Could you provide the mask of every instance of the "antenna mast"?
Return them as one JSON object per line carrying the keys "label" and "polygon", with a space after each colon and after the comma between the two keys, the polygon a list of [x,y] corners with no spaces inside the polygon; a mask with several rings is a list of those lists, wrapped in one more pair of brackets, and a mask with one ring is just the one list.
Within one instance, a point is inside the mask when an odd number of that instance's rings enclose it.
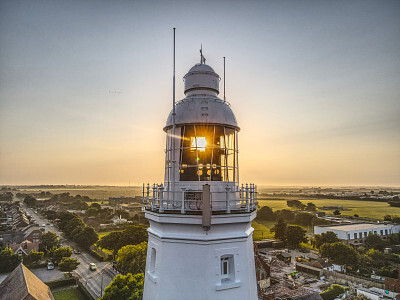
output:
{"label": "antenna mast", "polygon": [[176,130],[175,118],[176,114],[175,109],[175,34],[176,28],[173,28],[173,103],[172,120],[173,126],[171,142],[172,142],[172,192],[172,196],[173,196],[172,200],[175,200],[175,168],[176,164],[175,153],[175,128]]}
{"label": "antenna mast", "polygon": [[226,101],[225,86],[225,76],[226,78],[225,73],[225,57],[223,57],[224,67],[224,103]]}

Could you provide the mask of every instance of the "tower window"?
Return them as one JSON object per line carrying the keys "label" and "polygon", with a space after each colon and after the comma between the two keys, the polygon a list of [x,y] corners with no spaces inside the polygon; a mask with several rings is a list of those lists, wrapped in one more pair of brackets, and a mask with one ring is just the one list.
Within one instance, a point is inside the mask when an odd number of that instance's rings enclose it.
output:
{"label": "tower window", "polygon": [[153,274],[155,273],[156,256],[156,250],[157,249],[153,248],[152,247],[151,252],[150,267],[149,272]]}
{"label": "tower window", "polygon": [[229,278],[229,258],[225,257],[226,258],[221,258],[221,277],[222,279]]}
{"label": "tower window", "polygon": [[223,255],[225,256],[221,256],[220,263],[221,261],[221,284],[229,283],[235,281],[234,262],[233,255]]}

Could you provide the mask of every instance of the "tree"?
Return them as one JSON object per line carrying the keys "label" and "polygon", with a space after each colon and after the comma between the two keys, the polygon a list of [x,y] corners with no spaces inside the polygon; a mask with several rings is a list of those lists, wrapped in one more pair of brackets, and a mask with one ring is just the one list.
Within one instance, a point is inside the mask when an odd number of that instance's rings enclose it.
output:
{"label": "tree", "polygon": [[287,202],[287,206],[293,208],[301,210],[304,210],[306,206],[307,205],[305,205],[298,200],[288,200]]}
{"label": "tree", "polygon": [[369,256],[365,254],[360,254],[358,257],[358,262],[357,267],[359,270],[361,274],[369,274],[372,262],[372,258]]}
{"label": "tree", "polygon": [[77,259],[72,258],[68,257],[64,257],[61,261],[58,266],[61,271],[70,273],[71,272],[77,268],[80,263],[79,263]]}
{"label": "tree", "polygon": [[98,209],[97,209],[93,207],[90,207],[86,210],[85,215],[89,217],[92,216],[96,216],[98,212]]}
{"label": "tree", "polygon": [[326,257],[330,259],[337,264],[342,265],[356,265],[357,263],[358,255],[356,250],[352,247],[341,242],[336,242],[332,244],[330,244],[326,243],[321,246],[320,253],[322,257]]}
{"label": "tree", "polygon": [[342,213],[338,210],[336,210],[332,213],[336,216],[342,215],[340,214]]}
{"label": "tree", "polygon": [[98,210],[101,209],[101,205],[95,202],[93,202],[90,206],[90,208],[94,208]]}
{"label": "tree", "polygon": [[21,261],[21,257],[17,254],[14,254],[12,250],[8,247],[0,251],[0,270],[3,272],[10,272],[18,266]]}
{"label": "tree", "polygon": [[340,285],[336,284],[332,284],[328,289],[321,293],[320,292],[321,297],[325,300],[333,300],[335,299],[342,294],[346,293],[346,289]]}
{"label": "tree", "polygon": [[36,207],[37,205],[37,199],[31,195],[29,195],[24,198],[24,203],[28,204],[27,205],[27,206],[32,207]]}
{"label": "tree", "polygon": [[41,236],[41,245],[44,249],[48,250],[52,248],[56,248],[59,247],[60,243],[60,241],[57,234],[49,231],[50,232],[44,233]]}
{"label": "tree", "polygon": [[266,206],[263,206],[260,210],[259,209],[257,213],[257,217],[258,219],[267,220],[275,220],[275,215],[273,211],[270,207]]}
{"label": "tree", "polygon": [[[58,214],[58,220],[59,218],[58,224],[59,228],[63,231],[65,231],[65,228],[69,221],[75,218],[79,218],[76,214],[64,211]],[[58,195],[53,195],[56,196]]]}
{"label": "tree", "polygon": [[310,213],[304,212],[300,212],[302,213],[297,213],[295,217],[295,223],[299,225],[303,225],[306,226],[311,225],[312,221],[314,216]]}
{"label": "tree", "polygon": [[64,231],[68,236],[72,237],[72,234],[73,230],[77,228],[85,225],[83,221],[78,217],[77,217],[68,221],[65,227]]}
{"label": "tree", "polygon": [[42,260],[44,256],[44,252],[41,252],[31,251],[25,259],[24,258],[24,263],[26,263],[30,265],[35,265]]}
{"label": "tree", "polygon": [[385,215],[383,219],[385,221],[391,222],[392,220],[392,216],[390,215]]}
{"label": "tree", "polygon": [[285,234],[287,225],[283,219],[278,219],[278,222],[273,226],[275,227],[271,228],[271,232],[274,232],[274,236],[275,238],[280,240],[283,241],[285,240]]}
{"label": "tree", "polygon": [[378,250],[382,250],[385,244],[381,237],[376,234],[369,234],[365,240],[365,245],[369,247],[370,248],[376,249]]}
{"label": "tree", "polygon": [[306,230],[304,230],[301,226],[295,225],[291,225],[287,227],[285,231],[285,240],[288,246],[294,248],[298,248],[300,243],[305,242],[307,242],[307,239],[305,235],[306,234]]}
{"label": "tree", "polygon": [[398,245],[400,242],[400,234],[396,233],[389,235],[389,243],[392,245]]}
{"label": "tree", "polygon": [[85,227],[86,226],[78,226],[80,227],[76,227],[71,233],[71,236],[74,241],[79,234],[80,234]]}
{"label": "tree", "polygon": [[147,242],[143,242],[137,245],[128,245],[121,248],[118,252],[118,258],[117,260],[119,269],[124,272],[129,273],[135,274],[140,273],[144,273],[146,264]]}
{"label": "tree", "polygon": [[400,217],[398,216],[392,216],[392,222],[399,224],[400,224]]}
{"label": "tree", "polygon": [[126,228],[123,232],[123,238],[124,242],[123,246],[128,245],[135,245],[148,240],[148,238],[147,229],[141,226],[131,225],[130,225],[126,227]]}
{"label": "tree", "polygon": [[320,249],[323,244],[327,243],[331,244],[336,242],[340,242],[340,240],[334,232],[330,231],[327,231],[329,232],[314,235],[314,239],[315,247],[319,249]]}
{"label": "tree", "polygon": [[123,242],[124,234],[119,231],[115,231],[117,232],[112,232],[102,237],[100,241],[96,244],[99,246],[106,249],[113,251],[113,254],[115,258],[115,255],[118,251],[123,246]]}
{"label": "tree", "polygon": [[134,275],[130,274],[124,275],[126,276],[118,274],[110,284],[104,291],[104,295],[102,296],[101,300],[117,300],[121,299],[132,300],[141,300],[143,295],[144,275],[140,273]]}
{"label": "tree", "polygon": [[316,211],[316,205],[311,202],[309,202],[308,204],[307,202],[306,210],[309,211]]}
{"label": "tree", "polygon": [[276,211],[275,216],[276,214],[276,219],[282,219],[286,221],[286,222],[290,222],[290,221],[294,220],[295,216],[295,213],[293,211],[285,209],[281,210]]}
{"label": "tree", "polygon": [[64,247],[58,248],[52,251],[51,250],[50,256],[51,256],[54,263],[58,264],[63,258],[67,257],[67,258],[71,256],[73,252],[71,248],[68,246],[69,247]]}
{"label": "tree", "polygon": [[98,241],[98,235],[95,231],[93,227],[85,226],[75,237],[74,235],[74,240],[83,247],[87,249],[89,249],[91,245],[92,245]]}

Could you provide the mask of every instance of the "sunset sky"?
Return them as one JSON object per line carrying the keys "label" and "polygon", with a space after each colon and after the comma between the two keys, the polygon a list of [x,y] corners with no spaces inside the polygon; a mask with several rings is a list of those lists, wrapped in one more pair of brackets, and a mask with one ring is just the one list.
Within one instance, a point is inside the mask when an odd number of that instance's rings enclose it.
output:
{"label": "sunset sky", "polygon": [[363,185],[400,186],[400,1],[88,1],[22,1],[0,1],[0,184],[79,184],[130,185],[163,181],[165,134],[162,130],[171,108],[172,96],[172,28],[176,26],[176,50],[177,100],[184,98],[182,77],[199,59],[200,43],[207,61],[222,78],[223,74],[223,56],[227,57],[227,96],[241,128],[239,141],[240,181],[266,185]]}

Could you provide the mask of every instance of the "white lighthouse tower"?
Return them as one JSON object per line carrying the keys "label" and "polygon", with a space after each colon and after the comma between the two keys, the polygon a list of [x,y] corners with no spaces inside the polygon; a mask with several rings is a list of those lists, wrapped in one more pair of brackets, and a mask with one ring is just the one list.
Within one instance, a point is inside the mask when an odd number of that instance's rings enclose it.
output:
{"label": "white lighthouse tower", "polygon": [[144,300],[214,299],[229,300],[239,299],[248,300],[257,299],[257,290],[251,221],[256,217],[257,199],[256,185],[250,184],[239,186],[238,144],[238,133],[240,129],[229,104],[218,97],[220,76],[206,63],[202,53],[200,64],[194,65],[184,77],[185,98],[177,103],[168,118],[164,129],[166,137],[165,184],[143,187],[145,217],[150,221],[144,290]]}

